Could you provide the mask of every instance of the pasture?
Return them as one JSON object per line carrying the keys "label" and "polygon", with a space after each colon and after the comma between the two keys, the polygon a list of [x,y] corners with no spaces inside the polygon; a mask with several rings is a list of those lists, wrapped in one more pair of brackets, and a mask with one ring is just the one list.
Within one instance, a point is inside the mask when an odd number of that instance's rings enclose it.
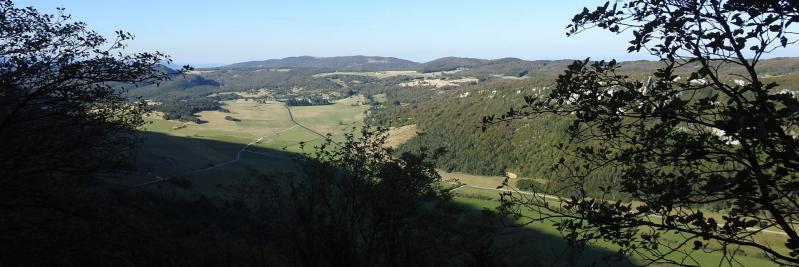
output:
{"label": "pasture", "polygon": [[[224,101],[224,106],[230,112],[214,111],[205,111],[198,113],[198,117],[206,123],[198,124],[163,119],[157,114],[153,114],[148,117],[149,124],[143,128],[144,132],[136,164],[149,175],[140,181],[132,181],[132,183],[139,183],[166,177],[181,177],[191,179],[193,187],[205,192],[220,192],[217,188],[239,184],[259,174],[271,174],[291,172],[295,164],[291,158],[299,153],[310,152],[314,146],[322,143],[324,138],[298,125],[290,119],[289,110],[282,102],[261,102],[240,100]],[[344,104],[319,106],[290,107],[296,121],[318,133],[325,134],[330,133],[334,140],[342,138],[344,132],[353,127],[360,127],[366,106],[356,106]],[[305,143],[304,150],[300,145],[301,141]],[[225,119],[232,116],[235,120]]]}
{"label": "pasture", "polygon": [[[149,116],[150,123],[143,130],[174,136],[221,141],[242,144],[247,144],[262,137],[262,140],[253,144],[254,147],[284,150],[292,152],[300,152],[298,144],[302,142],[310,142],[321,141],[323,138],[296,125],[290,118],[287,108],[281,102],[273,102],[261,103],[239,99],[240,100],[224,101],[224,106],[230,112],[214,111],[205,111],[197,113],[200,119],[208,122],[200,124],[183,122],[171,120],[164,120],[157,116]],[[322,134],[331,133],[335,139],[341,137],[343,132],[352,127],[357,127],[361,125],[366,106],[355,106],[341,103],[331,105],[290,107],[296,121],[313,130]],[[227,115],[236,120],[226,120]]]}

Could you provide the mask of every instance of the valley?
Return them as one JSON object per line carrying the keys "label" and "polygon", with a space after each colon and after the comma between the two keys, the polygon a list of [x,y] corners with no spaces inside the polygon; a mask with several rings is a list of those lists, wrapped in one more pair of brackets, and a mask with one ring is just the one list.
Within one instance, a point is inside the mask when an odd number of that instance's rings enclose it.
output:
{"label": "valley", "polygon": [[585,266],[799,266],[799,29],[799,0],[663,1],[659,0],[466,2],[462,1],[229,1],[181,2],[50,0],[36,1],[0,0],[0,199],[0,266],[302,266],[306,267]]}
{"label": "valley", "polygon": [[[523,96],[545,94],[554,82],[544,74],[529,72],[522,77],[498,73],[487,74],[488,79],[477,83],[477,78],[469,84],[454,83],[439,87],[435,81],[474,79],[469,76],[454,76],[470,70],[461,67],[457,72],[423,73],[411,70],[354,72],[350,71],[307,71],[306,84],[313,84],[315,80],[333,82],[331,87],[301,87],[290,85],[291,91],[282,91],[282,86],[270,88],[268,80],[255,88],[227,94],[230,100],[219,100],[220,108],[193,112],[200,123],[162,119],[157,112],[149,116],[150,124],[144,128],[148,136],[152,133],[181,138],[181,142],[166,142],[157,137],[143,140],[139,163],[147,172],[159,177],[179,177],[192,181],[191,191],[209,195],[225,195],[226,190],[244,185],[258,175],[291,175],[296,159],[304,154],[313,153],[313,147],[323,142],[322,135],[331,134],[333,140],[340,140],[341,134],[365,124],[390,128],[387,145],[401,152],[413,152],[423,147],[442,147],[447,151],[437,162],[442,180],[458,185],[452,192],[456,202],[478,209],[497,207],[500,193],[509,189],[498,189],[507,171],[516,176],[507,183],[514,191],[518,180],[529,180],[542,185],[550,182],[550,167],[556,159],[550,144],[565,141],[562,132],[566,127],[566,121],[549,117],[479,131],[478,122],[485,114],[500,114],[507,108],[519,104]],[[329,98],[332,104],[289,106],[280,101],[297,97]],[[738,259],[746,265],[768,266],[768,260],[755,256],[756,250],[741,250]],[[555,249],[541,243],[528,244],[538,251],[552,250],[544,257],[554,264],[566,264],[557,256],[566,246]],[[558,230],[549,224],[532,223],[525,226],[546,235],[559,235]],[[703,265],[719,261],[722,255],[717,252],[695,254],[695,260]],[[760,238],[764,242],[784,242],[781,235],[764,232]],[[618,248],[610,244],[600,242],[592,245],[594,249],[611,251]],[[232,146],[204,145],[203,141],[218,141],[228,143]],[[162,95],[154,97],[153,101],[171,97],[167,86]],[[791,82],[797,74],[787,73],[779,78]],[[200,94],[186,97],[203,99],[223,94],[207,95]],[[681,240],[679,236],[668,236],[669,242],[677,243]],[[528,216],[539,216],[531,211],[526,211]],[[290,73],[296,70],[286,69],[280,73]],[[226,90],[231,88],[219,88],[207,92]],[[587,261],[596,260],[588,256]]]}

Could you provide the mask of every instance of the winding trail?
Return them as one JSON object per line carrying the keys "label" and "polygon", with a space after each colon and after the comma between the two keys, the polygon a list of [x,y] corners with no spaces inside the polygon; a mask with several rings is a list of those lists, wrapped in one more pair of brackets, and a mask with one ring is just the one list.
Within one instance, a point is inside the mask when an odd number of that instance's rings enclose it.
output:
{"label": "winding trail", "polygon": [[[329,137],[327,136],[307,127],[296,121],[290,108],[287,104],[284,103],[284,107],[285,107],[289,115],[289,119],[296,125],[323,138],[326,139]],[[341,146],[337,142],[330,140],[334,145]]]}

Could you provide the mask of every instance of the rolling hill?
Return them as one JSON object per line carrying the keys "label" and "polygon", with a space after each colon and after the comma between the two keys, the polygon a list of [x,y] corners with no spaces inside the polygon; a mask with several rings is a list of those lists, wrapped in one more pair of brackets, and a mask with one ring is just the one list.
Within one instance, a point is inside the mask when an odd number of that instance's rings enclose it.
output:
{"label": "rolling hill", "polygon": [[[393,96],[392,103],[410,103],[409,99],[429,98],[438,91],[463,90],[476,84],[489,89],[492,83],[498,81],[541,79],[553,80],[566,69],[574,60],[541,60],[531,61],[515,58],[505,58],[492,60],[471,58],[447,57],[420,64],[407,60],[390,57],[351,56],[322,58],[304,56],[270,60],[243,62],[216,68],[208,68],[191,71],[183,76],[164,66],[165,72],[173,74],[173,79],[159,84],[128,88],[128,96],[141,97],[167,103],[179,103],[192,102],[195,108],[186,109],[192,112],[205,109],[199,107],[215,107],[212,102],[223,98],[211,99],[207,97],[225,95],[225,99],[236,98],[235,93],[251,91],[268,91],[262,96],[273,100],[304,99],[326,99],[333,100],[348,97],[353,94],[368,96],[384,93]],[[776,58],[759,61],[759,66],[765,76],[780,79],[792,79],[790,75],[799,72],[799,58]],[[634,78],[646,77],[662,66],[662,62],[640,60],[620,62],[622,72]],[[739,72],[735,67],[719,70],[724,75]],[[682,68],[687,71],[696,66],[688,64]],[[189,114],[184,113],[176,117],[188,118]]]}
{"label": "rolling hill", "polygon": [[420,64],[407,60],[390,57],[362,56],[325,57],[313,57],[309,56],[291,57],[280,59],[273,59],[261,61],[253,61],[238,63],[220,67],[220,69],[256,69],[279,68],[308,68],[329,69],[339,71],[374,71],[405,70],[412,69]]}
{"label": "rolling hill", "polygon": [[417,70],[424,73],[433,72],[446,71],[450,71],[459,69],[464,68],[471,68],[482,65],[490,61],[489,60],[483,59],[470,58],[454,57],[445,57],[431,61],[421,64],[417,67]]}

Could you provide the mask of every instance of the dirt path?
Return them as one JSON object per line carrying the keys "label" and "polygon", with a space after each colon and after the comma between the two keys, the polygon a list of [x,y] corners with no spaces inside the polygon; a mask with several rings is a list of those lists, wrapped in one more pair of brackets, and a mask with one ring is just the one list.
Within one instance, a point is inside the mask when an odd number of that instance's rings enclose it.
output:
{"label": "dirt path", "polygon": [[[327,136],[307,127],[296,121],[291,110],[289,106],[284,103],[284,106],[288,112],[289,116],[289,118],[295,125],[300,127],[323,138],[323,139],[327,139],[329,137]],[[341,146],[336,142],[331,140],[332,143],[338,146]]]}

